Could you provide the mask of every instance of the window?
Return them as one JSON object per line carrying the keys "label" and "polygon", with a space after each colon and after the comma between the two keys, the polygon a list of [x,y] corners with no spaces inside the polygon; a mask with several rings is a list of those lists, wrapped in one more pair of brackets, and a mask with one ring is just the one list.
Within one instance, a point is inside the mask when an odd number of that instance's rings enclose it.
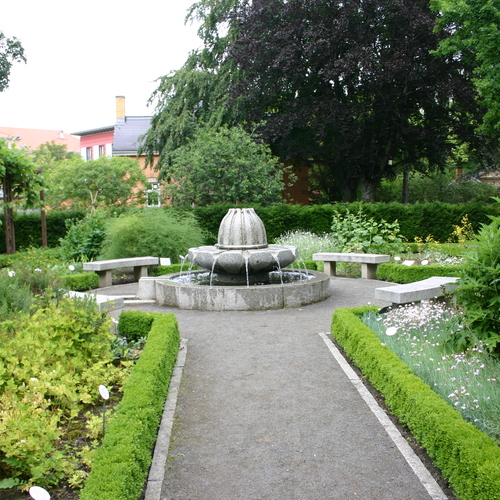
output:
{"label": "window", "polygon": [[86,160],[92,160],[93,158],[92,147],[87,147],[86,150]]}
{"label": "window", "polygon": [[156,207],[161,206],[160,191],[160,187],[159,183],[151,183],[150,185],[150,189],[148,189],[147,194],[147,201],[146,206],[149,207]]}
{"label": "window", "polygon": [[98,149],[99,159],[101,156],[105,156],[105,145],[99,145]]}

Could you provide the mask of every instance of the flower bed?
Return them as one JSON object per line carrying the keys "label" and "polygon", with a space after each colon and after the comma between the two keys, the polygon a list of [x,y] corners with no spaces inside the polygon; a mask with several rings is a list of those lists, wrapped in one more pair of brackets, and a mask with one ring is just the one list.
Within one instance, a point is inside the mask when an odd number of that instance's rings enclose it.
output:
{"label": "flower bed", "polygon": [[384,397],[387,405],[403,424],[407,426],[417,440],[426,450],[430,457],[454,490],[458,497],[464,500],[500,500],[500,449],[495,441],[463,418],[451,405],[446,402],[418,377],[411,370],[388,346],[382,344],[371,328],[363,324],[360,316],[373,308],[364,308],[337,309],[333,314],[331,331],[333,336],[343,348],[347,355]]}

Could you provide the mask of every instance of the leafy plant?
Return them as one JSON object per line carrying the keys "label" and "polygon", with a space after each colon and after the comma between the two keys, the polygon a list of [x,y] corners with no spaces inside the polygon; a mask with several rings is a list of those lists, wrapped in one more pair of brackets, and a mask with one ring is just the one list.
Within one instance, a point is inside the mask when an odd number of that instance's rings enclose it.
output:
{"label": "leafy plant", "polygon": [[[465,320],[474,332],[478,339],[487,345],[490,350],[499,350],[500,336],[500,216],[491,217],[491,224],[482,226],[476,238],[474,249],[465,256],[463,269],[460,275],[460,285],[455,293],[458,301],[464,309]],[[500,198],[495,199],[500,203]]]}
{"label": "leafy plant", "polygon": [[70,450],[58,445],[63,435],[63,424],[75,418],[84,405],[96,402],[99,396],[96,389],[99,384],[111,385],[123,381],[126,371],[113,365],[113,357],[110,347],[109,321],[99,311],[93,300],[65,300],[49,304],[31,314],[21,315],[9,322],[0,323],[0,406],[0,461],[4,474],[29,485],[35,483],[44,486],[58,483],[60,479],[72,474],[78,466],[78,461]]}
{"label": "leafy plant", "polygon": [[71,220],[67,221],[68,230],[65,237],[60,240],[60,249],[62,257],[68,261],[87,261],[95,259],[101,252],[106,232],[106,215],[101,211],[97,211],[92,214],[87,215],[83,220]]}
{"label": "leafy plant", "polygon": [[392,251],[399,251],[403,248],[401,235],[399,233],[399,224],[397,220],[391,223],[384,220],[379,222],[363,213],[361,206],[357,214],[353,213],[348,209],[344,214],[337,212],[333,215],[331,227],[331,241],[338,251],[346,252],[379,253],[389,253]]}
{"label": "leafy plant", "polygon": [[149,208],[141,210],[133,211],[110,221],[106,231],[106,236],[101,257],[105,259],[146,256],[170,257],[173,263],[179,262],[179,255],[185,255],[190,247],[200,246],[203,242],[203,233],[193,215],[188,212],[178,212],[172,209],[156,208]]}

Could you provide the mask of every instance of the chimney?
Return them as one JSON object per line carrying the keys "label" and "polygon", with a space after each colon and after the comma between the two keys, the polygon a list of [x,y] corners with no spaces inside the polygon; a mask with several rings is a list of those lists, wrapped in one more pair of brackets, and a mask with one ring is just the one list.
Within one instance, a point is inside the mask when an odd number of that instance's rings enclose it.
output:
{"label": "chimney", "polygon": [[117,123],[121,123],[125,122],[125,97],[123,96],[116,96],[116,121]]}

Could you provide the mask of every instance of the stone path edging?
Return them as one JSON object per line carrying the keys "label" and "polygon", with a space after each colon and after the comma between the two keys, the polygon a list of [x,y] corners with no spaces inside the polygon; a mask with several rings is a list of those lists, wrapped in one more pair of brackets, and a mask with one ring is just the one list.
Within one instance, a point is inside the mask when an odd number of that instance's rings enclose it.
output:
{"label": "stone path edging", "polygon": [[374,414],[403,456],[433,500],[447,500],[447,497],[436,481],[403,437],[395,425],[388,417],[365,386],[361,380],[332,341],[328,337],[326,333],[318,333],[350,381]]}

